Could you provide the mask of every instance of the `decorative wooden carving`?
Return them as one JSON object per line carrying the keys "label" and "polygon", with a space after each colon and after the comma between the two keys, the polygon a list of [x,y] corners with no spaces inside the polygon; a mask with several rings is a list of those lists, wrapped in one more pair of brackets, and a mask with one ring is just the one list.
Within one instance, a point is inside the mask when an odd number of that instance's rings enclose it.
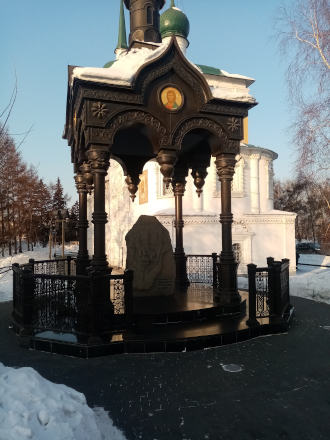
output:
{"label": "decorative wooden carving", "polygon": [[204,129],[210,132],[219,138],[220,142],[223,147],[227,147],[229,141],[228,137],[223,129],[219,124],[212,120],[207,118],[202,117],[200,118],[195,117],[187,120],[174,132],[172,139],[173,139],[172,143],[180,149],[181,149],[183,139],[186,134],[190,131],[197,129]]}
{"label": "decorative wooden carving", "polygon": [[158,153],[157,160],[160,166],[160,170],[163,175],[164,179],[163,179],[166,186],[166,188],[168,188],[170,184],[172,175],[173,174],[174,166],[177,160],[176,152],[172,150],[162,150]]}
{"label": "decorative wooden carving", "polygon": [[194,180],[194,184],[196,188],[196,192],[198,195],[199,198],[200,196],[203,191],[202,189],[205,183],[205,179],[208,173],[207,174],[206,168],[201,166],[202,167],[193,168],[191,174]]}

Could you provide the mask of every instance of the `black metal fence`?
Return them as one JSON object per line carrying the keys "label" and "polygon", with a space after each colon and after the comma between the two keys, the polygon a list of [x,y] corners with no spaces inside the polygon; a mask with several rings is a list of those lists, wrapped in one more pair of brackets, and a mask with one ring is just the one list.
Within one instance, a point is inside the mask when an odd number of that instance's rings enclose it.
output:
{"label": "black metal fence", "polygon": [[186,255],[187,276],[190,283],[199,283],[211,285],[216,287],[219,278],[218,275],[218,271],[219,257],[215,252],[210,255]]}
{"label": "black metal fence", "polygon": [[132,271],[127,271],[121,275],[101,275],[91,272],[87,275],[75,275],[75,265],[70,257],[64,260],[53,260],[38,262],[30,260],[28,264],[20,266],[17,264],[13,264],[13,316],[14,324],[20,334],[33,335],[46,331],[51,331],[57,333],[72,333],[78,335],[97,335],[126,326],[130,322],[132,310]]}
{"label": "black metal fence", "polygon": [[253,264],[248,264],[249,296],[249,316],[248,325],[260,324],[257,320],[259,318],[283,317],[290,307],[289,280],[289,259],[284,259],[277,261],[270,257],[267,260],[267,267],[258,267]]}
{"label": "black metal fence", "polygon": [[76,260],[70,256],[65,257],[67,258],[58,258],[54,260],[50,260],[36,261],[33,259],[29,259],[29,264],[32,268],[33,273],[37,274],[58,275],[68,275],[66,276],[76,275]]}

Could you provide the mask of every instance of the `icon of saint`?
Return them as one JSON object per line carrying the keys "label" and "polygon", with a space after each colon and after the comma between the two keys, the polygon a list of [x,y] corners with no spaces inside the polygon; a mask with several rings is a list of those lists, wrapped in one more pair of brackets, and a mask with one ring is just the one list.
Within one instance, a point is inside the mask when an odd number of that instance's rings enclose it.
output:
{"label": "icon of saint", "polygon": [[165,103],[165,107],[170,110],[175,110],[179,108],[179,106],[176,101],[176,94],[174,90],[173,89],[169,89],[167,92],[166,96],[167,98],[167,103]]}

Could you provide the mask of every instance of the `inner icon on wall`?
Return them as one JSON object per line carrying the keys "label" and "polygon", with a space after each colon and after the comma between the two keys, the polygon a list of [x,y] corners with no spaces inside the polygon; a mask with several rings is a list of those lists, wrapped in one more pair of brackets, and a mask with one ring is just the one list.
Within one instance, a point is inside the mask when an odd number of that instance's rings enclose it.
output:
{"label": "inner icon on wall", "polygon": [[161,92],[161,101],[164,107],[169,110],[172,111],[178,111],[183,106],[184,98],[182,93],[175,87],[169,86],[170,87],[165,87]]}

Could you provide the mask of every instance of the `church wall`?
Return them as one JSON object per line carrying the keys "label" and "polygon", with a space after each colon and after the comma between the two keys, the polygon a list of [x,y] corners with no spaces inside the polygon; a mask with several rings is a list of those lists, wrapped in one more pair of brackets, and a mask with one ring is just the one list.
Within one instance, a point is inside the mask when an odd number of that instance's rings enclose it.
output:
{"label": "church wall", "polygon": [[250,215],[245,217],[245,220],[250,231],[254,234],[252,240],[252,262],[260,266],[266,266],[266,258],[271,256],[278,260],[285,258],[290,259],[290,272],[295,272],[295,241],[294,237],[295,227],[295,214],[285,213],[278,211],[278,213],[259,216],[254,216]]}

